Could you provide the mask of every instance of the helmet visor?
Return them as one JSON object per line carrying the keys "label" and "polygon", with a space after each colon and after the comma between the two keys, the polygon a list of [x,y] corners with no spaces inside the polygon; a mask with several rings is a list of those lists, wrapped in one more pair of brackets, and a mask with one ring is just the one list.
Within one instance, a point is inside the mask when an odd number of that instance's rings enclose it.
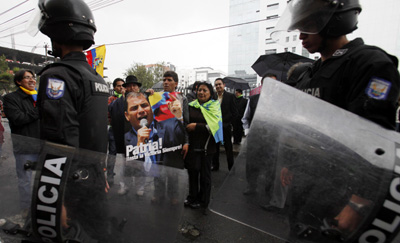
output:
{"label": "helmet visor", "polygon": [[298,31],[302,33],[311,34],[316,34],[320,32],[326,25],[329,21],[336,10],[339,4],[335,1],[323,0],[291,0],[288,4],[285,10],[280,19],[275,27],[275,31],[271,33],[271,38],[278,42],[283,33],[281,32],[294,31]]}
{"label": "helmet visor", "polygon": [[39,31],[40,27],[39,26],[40,21],[42,17],[42,14],[38,7],[33,12],[30,18],[30,21],[27,22],[26,28],[26,32],[27,32],[32,36],[36,36]]}

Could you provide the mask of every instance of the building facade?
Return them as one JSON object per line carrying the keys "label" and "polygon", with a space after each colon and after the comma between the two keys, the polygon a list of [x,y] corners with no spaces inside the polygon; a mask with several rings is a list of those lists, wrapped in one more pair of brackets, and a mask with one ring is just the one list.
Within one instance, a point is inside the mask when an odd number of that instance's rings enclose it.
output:
{"label": "building facade", "polygon": [[227,77],[226,73],[219,70],[214,70],[213,68],[209,67],[198,67],[200,68],[188,69],[181,69],[177,70],[177,71],[179,78],[178,89],[181,90],[187,89],[190,85],[194,84],[194,82],[199,81],[208,81],[212,83],[213,84],[216,78],[224,78],[226,75]]}

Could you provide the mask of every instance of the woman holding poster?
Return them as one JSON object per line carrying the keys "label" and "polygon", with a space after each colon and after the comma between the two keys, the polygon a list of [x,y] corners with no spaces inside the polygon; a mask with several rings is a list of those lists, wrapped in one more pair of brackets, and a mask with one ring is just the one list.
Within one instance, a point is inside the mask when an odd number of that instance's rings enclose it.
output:
{"label": "woman holding poster", "polygon": [[204,210],[204,214],[207,214],[211,191],[211,167],[213,154],[216,152],[216,143],[223,141],[222,124],[222,117],[219,102],[212,99],[214,92],[211,83],[207,82],[201,82],[198,87],[197,92],[197,99],[189,103],[189,124],[185,127],[189,134],[189,151],[185,160],[185,167],[187,168],[189,177],[189,193],[183,205],[196,209],[202,207]]}

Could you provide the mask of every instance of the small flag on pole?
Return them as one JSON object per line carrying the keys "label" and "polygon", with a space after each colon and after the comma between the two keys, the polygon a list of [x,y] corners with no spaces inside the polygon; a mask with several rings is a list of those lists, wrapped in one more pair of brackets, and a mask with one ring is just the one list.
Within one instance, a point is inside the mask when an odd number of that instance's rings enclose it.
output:
{"label": "small flag on pole", "polygon": [[104,63],[106,51],[105,45],[101,45],[93,49],[86,51],[86,57],[88,62],[92,67],[98,73],[103,77]]}

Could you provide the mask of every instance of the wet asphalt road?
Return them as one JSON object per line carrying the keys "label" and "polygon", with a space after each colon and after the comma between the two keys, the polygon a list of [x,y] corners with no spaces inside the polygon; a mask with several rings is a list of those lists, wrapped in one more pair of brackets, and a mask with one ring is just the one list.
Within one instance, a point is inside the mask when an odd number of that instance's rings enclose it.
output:
{"label": "wet asphalt road", "polygon": [[[201,242],[230,243],[234,242],[249,243],[257,242],[274,243],[283,243],[284,241],[257,230],[241,224],[212,212],[207,215],[203,215],[201,210],[196,210],[188,208],[185,208],[183,214],[182,221],[176,239],[175,243],[194,242]],[[218,193],[218,191],[229,172],[228,171],[226,158],[223,147],[221,147],[220,162],[220,170],[212,173],[212,196]],[[234,151],[236,156],[240,149],[240,145],[234,145]],[[194,230],[186,232],[188,228]],[[192,235],[198,232],[198,236],[194,236]]]}

